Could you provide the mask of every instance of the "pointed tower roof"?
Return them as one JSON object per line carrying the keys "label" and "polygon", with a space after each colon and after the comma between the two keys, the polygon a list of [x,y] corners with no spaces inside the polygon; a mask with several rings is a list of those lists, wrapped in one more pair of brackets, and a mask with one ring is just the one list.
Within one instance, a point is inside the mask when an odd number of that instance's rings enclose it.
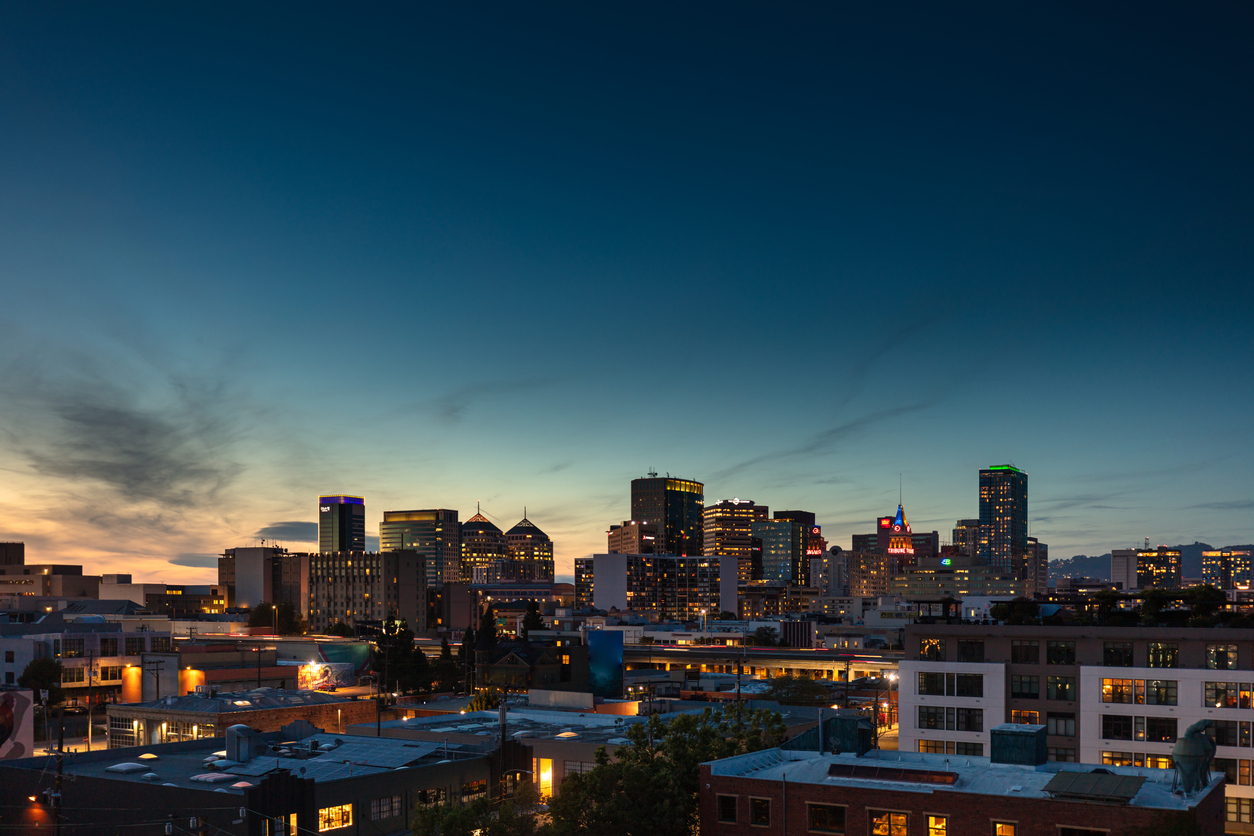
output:
{"label": "pointed tower roof", "polygon": [[506,532],[506,536],[526,536],[547,538],[547,535],[525,517]]}
{"label": "pointed tower roof", "polygon": [[501,530],[494,524],[480,513],[474,515],[461,525],[461,530],[464,534],[468,532],[491,534],[491,533],[500,534]]}
{"label": "pointed tower roof", "polygon": [[910,531],[909,525],[904,515],[903,505],[899,504],[893,523],[893,531]]}

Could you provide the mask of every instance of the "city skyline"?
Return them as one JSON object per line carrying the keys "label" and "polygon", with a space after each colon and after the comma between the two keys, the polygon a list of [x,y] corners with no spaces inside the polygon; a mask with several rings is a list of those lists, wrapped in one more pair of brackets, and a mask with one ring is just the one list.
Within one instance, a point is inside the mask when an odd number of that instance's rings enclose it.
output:
{"label": "city skyline", "polygon": [[385,8],[372,17],[316,3],[297,17],[277,8],[219,8],[77,6],[73,15],[30,4],[11,7],[0,31],[0,158],[8,161],[0,214],[0,537],[26,541],[30,560],[187,583],[211,579],[216,554],[264,538],[315,548],[318,495],[365,496],[370,537],[386,510],[476,507],[504,530],[526,514],[555,541],[557,576],[570,578],[573,558],[604,551],[606,529],[630,517],[629,482],[651,470],[705,482],[706,503],[737,497],[814,512],[828,542],[844,546],[897,506],[899,473],[911,525],[947,537],[956,520],[978,516],[977,470],[1010,462],[1031,474],[1030,530],[1057,558],[1152,543],[1254,543],[1254,442],[1248,431],[1254,277],[1254,109],[1243,69],[1254,8],[1242,3],[1201,9],[842,7],[521,8]]}

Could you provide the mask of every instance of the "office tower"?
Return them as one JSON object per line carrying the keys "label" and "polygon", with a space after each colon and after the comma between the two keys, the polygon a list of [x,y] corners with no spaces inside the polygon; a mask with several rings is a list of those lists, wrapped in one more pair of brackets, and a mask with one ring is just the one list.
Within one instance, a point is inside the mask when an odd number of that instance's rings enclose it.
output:
{"label": "office tower", "polygon": [[753,501],[734,498],[706,506],[703,511],[703,544],[704,556],[714,557],[728,556],[737,558],[739,582],[743,583],[760,578],[760,574],[755,577],[752,551],[753,525],[756,520],[768,519],[769,507],[756,505]]}
{"label": "office tower", "polygon": [[603,554],[579,560],[590,561],[592,578],[589,584],[595,608],[607,611],[612,609],[656,614],[659,618],[697,619],[703,615],[716,618],[721,611],[737,612],[736,558],[729,556],[698,556]]}
{"label": "office tower", "polygon": [[1138,550],[1136,555],[1137,563],[1137,581],[1139,589],[1176,589],[1181,587],[1181,550],[1160,546],[1155,549]]}
{"label": "office tower", "polygon": [[657,552],[694,556],[703,554],[703,529],[704,487],[701,482],[658,476],[652,471],[647,478],[633,479],[631,485],[631,519],[660,524],[663,545]]}
{"label": "office tower", "polygon": [[1111,553],[1111,581],[1120,589],[1125,592],[1132,591],[1138,589],[1137,564],[1137,549],[1114,549]]}
{"label": "office tower", "polygon": [[25,546],[24,542],[0,542],[0,565],[24,565]]}
{"label": "office tower", "polygon": [[351,626],[361,621],[379,624],[388,619],[402,619],[418,634],[427,627],[427,574],[424,557],[413,549],[379,553],[341,552],[309,556],[308,604],[305,615],[311,632],[324,633],[337,622]]}
{"label": "office tower", "polygon": [[1227,549],[1202,552],[1203,566],[1203,581],[1220,589],[1249,589],[1251,585],[1251,552],[1247,550],[1238,550]]}
{"label": "office tower", "polygon": [[855,597],[880,597],[888,594],[890,581],[898,571],[897,557],[878,551],[855,551],[847,554],[847,564],[849,595]]}
{"label": "office tower", "polygon": [[640,554],[648,554],[657,553],[661,547],[660,526],[654,522],[625,521],[620,525],[611,525],[607,535],[609,553]]}
{"label": "office tower", "polygon": [[979,556],[989,563],[1006,571],[1014,571],[1017,562],[1027,550],[1028,488],[1028,474],[1011,465],[996,465],[979,471],[980,519],[980,543]]}
{"label": "office tower", "polygon": [[[851,544],[851,551],[862,553],[874,552],[880,549],[878,544],[879,538],[878,532],[869,534],[856,534],[852,535]],[[891,521],[891,518],[881,518],[881,523],[886,519]]]}
{"label": "office tower", "polygon": [[475,570],[491,572],[491,568],[497,561],[507,559],[510,552],[510,546],[504,534],[499,528],[479,512],[460,525],[460,545],[461,553],[459,571],[459,580],[463,583],[475,583]]}
{"label": "office tower", "polygon": [[403,511],[385,511],[380,528],[381,551],[413,550],[424,557],[428,587],[457,582],[460,576],[461,550],[458,511],[449,509],[427,509]]}
{"label": "office tower", "polygon": [[958,550],[958,554],[973,557],[978,555],[980,536],[980,519],[961,519],[956,521],[952,534],[952,543]]}
{"label": "office tower", "polygon": [[510,576],[502,580],[514,580],[522,582],[541,581],[553,582],[554,576],[554,546],[550,538],[524,515],[523,519],[504,534],[510,549]]}
{"label": "office tower", "polygon": [[226,550],[218,561],[218,584],[225,587],[228,605],[251,608],[263,603],[289,603],[307,617],[310,554],[292,553],[280,547],[240,547]]}
{"label": "office tower", "polygon": [[319,552],[336,552],[365,551],[365,517],[364,500],[360,497],[341,495],[319,497]]}
{"label": "office tower", "polygon": [[800,584],[809,585],[809,564],[805,557],[805,553],[809,530],[803,522],[791,519],[777,518],[771,520],[759,519],[752,524],[752,537],[762,541],[762,579],[769,581]]}
{"label": "office tower", "polygon": [[581,609],[593,606],[594,596],[594,561],[592,557],[583,557],[574,559],[575,593],[575,599],[574,604],[576,609]]}

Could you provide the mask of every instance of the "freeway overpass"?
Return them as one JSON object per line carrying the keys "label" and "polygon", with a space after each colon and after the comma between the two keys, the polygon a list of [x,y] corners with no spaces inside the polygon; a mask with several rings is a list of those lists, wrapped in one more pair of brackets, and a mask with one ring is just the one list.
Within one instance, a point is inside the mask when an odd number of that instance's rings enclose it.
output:
{"label": "freeway overpass", "polygon": [[742,673],[752,676],[775,676],[787,675],[821,679],[843,680],[877,675],[886,670],[896,670],[904,654],[900,651],[802,649],[798,648],[654,645],[624,645],[624,660],[626,669],[684,670],[708,673],[736,673],[738,664],[743,665]]}

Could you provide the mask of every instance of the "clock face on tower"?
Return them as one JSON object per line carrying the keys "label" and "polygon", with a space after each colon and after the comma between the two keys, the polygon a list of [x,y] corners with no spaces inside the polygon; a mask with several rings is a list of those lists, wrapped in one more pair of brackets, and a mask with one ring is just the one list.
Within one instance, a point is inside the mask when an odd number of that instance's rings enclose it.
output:
{"label": "clock face on tower", "polygon": [[901,526],[899,525],[894,525],[892,529],[896,532],[900,532],[901,530]]}

